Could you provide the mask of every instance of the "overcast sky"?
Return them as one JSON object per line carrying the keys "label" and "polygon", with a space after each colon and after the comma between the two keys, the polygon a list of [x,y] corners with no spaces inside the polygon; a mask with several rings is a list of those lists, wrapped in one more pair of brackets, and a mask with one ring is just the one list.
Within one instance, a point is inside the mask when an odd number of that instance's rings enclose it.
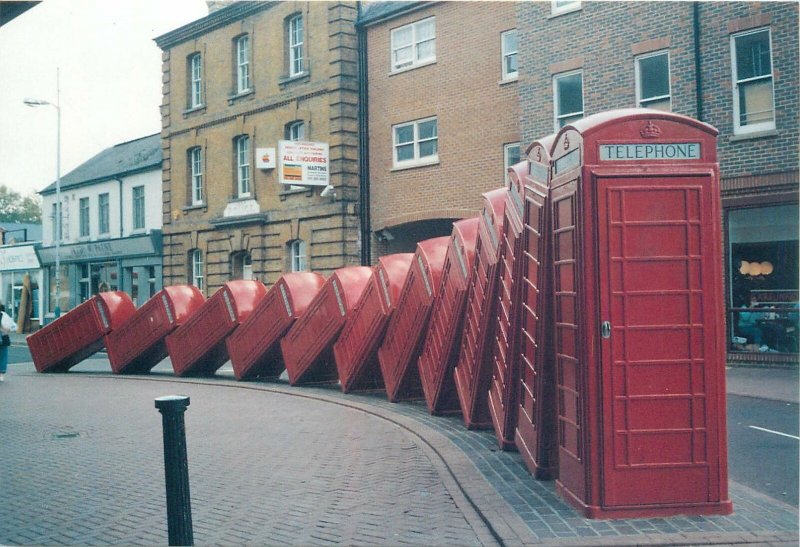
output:
{"label": "overcast sky", "polygon": [[28,97],[56,102],[56,68],[60,68],[61,142],[61,170],[62,176],[107,147],[160,131],[161,75],[161,53],[152,38],[207,15],[205,0],[46,0],[0,28],[0,183],[23,195],[28,195],[44,188],[56,179],[56,111],[51,107],[26,107],[22,101]]}

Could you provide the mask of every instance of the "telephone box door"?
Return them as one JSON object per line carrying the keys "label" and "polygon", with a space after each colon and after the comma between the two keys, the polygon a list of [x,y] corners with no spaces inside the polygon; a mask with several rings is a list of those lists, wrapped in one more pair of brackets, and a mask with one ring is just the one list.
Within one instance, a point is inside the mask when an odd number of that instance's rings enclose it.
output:
{"label": "telephone box door", "polygon": [[703,281],[715,278],[714,223],[711,174],[680,177],[666,176],[597,176],[600,297],[602,411],[609,419],[603,419],[603,470],[605,486],[602,492],[604,506],[709,503],[719,490],[717,439],[705,438],[718,432],[718,411],[711,406],[726,394],[716,393],[715,362],[705,362],[716,354],[715,343],[719,335],[714,305],[714,288],[703,287]]}

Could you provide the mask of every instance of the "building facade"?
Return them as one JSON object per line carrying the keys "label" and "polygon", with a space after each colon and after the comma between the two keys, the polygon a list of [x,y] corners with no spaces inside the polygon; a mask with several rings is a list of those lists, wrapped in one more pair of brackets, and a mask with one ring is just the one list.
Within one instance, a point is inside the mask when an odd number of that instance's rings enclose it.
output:
{"label": "building facade", "polygon": [[367,6],[358,21],[362,39],[362,78],[365,82],[368,123],[362,137],[369,161],[364,173],[374,257],[394,252],[413,252],[417,241],[437,236],[450,235],[454,220],[479,214],[482,193],[505,185],[506,167],[518,161],[520,150],[517,55],[517,28],[514,2],[378,2]]}
{"label": "building facade", "polygon": [[19,324],[21,315],[23,318],[22,325],[25,333],[36,329],[41,324],[44,308],[40,292],[43,281],[43,272],[34,248],[41,243],[42,233],[42,224],[9,223],[0,223],[0,234],[2,238],[0,245],[0,300],[4,305],[7,313]]}
{"label": "building facade", "polygon": [[207,16],[155,39],[162,51],[163,91],[162,116],[163,177],[164,284],[194,283],[208,295],[230,279],[254,278],[271,285],[283,272],[310,269],[326,274],[341,266],[359,263],[357,51],[355,30],[356,4],[351,2],[239,2],[217,9]]}
{"label": "building facade", "polygon": [[[55,317],[57,306],[62,314],[103,290],[121,290],[127,292],[138,306],[162,288],[161,205],[161,154],[160,135],[156,134],[117,145],[103,151],[61,178],[60,184],[61,206],[61,224],[57,223],[57,191],[55,182],[42,190],[43,226],[42,246],[35,248],[38,259],[45,271],[43,324]],[[57,261],[61,270],[57,284],[56,267]]]}
{"label": "building facade", "polygon": [[[520,55],[520,100],[523,142],[532,142],[583,116],[614,108],[645,107],[670,110],[709,123],[720,131],[718,145],[721,173],[726,299],[730,361],[796,362],[798,349],[798,121],[798,4],[791,2],[586,2],[572,1],[517,3]],[[762,308],[754,325],[745,325],[752,302]]]}

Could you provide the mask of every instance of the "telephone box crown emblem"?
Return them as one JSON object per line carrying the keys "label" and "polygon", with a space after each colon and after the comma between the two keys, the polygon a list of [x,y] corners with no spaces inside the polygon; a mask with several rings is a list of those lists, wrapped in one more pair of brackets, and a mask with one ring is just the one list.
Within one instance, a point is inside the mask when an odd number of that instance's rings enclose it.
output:
{"label": "telephone box crown emblem", "polygon": [[656,138],[660,137],[661,133],[661,129],[655,124],[651,121],[648,121],[644,128],[640,131],[640,135],[644,138]]}

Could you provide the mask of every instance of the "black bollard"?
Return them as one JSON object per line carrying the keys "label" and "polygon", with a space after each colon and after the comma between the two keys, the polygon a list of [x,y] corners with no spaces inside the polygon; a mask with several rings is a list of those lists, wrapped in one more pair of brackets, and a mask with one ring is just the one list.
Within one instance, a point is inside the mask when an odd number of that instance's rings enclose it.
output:
{"label": "black bollard", "polygon": [[169,546],[181,545],[190,546],[194,545],[193,537],[186,443],[184,420],[184,413],[189,404],[190,400],[188,396],[180,396],[174,395],[155,398],[155,406],[162,415],[166,490]]}

